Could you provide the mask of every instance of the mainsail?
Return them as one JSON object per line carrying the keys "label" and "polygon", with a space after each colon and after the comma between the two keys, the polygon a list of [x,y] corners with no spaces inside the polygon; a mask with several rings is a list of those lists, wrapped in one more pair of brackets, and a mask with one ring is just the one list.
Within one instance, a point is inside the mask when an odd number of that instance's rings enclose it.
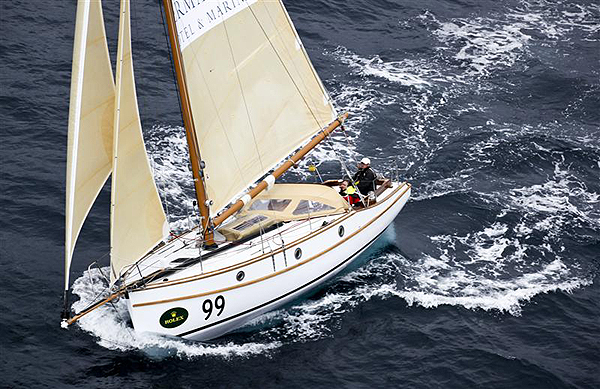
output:
{"label": "mainsail", "polygon": [[114,104],[114,81],[109,56],[100,1],[79,0],[77,10],[74,42],[69,116],[66,190],[65,261],[65,291],[69,285],[69,271],[74,247],[84,221],[93,203],[111,172]]}
{"label": "mainsail", "polygon": [[205,163],[204,178],[208,198],[213,201],[212,213],[218,212],[254,182],[283,160],[309,138],[332,121],[336,115],[330,100],[307,55],[281,1],[267,0],[247,0],[190,2],[181,0],[172,0],[183,60],[183,65],[201,157]]}
{"label": "mainsail", "polygon": [[115,107],[114,114],[114,131],[113,151],[114,155],[111,194],[111,283],[117,278],[125,267],[136,262],[146,254],[168,234],[168,225],[151,171],[143,139],[136,95],[131,51],[130,0],[122,0],[117,54]]}

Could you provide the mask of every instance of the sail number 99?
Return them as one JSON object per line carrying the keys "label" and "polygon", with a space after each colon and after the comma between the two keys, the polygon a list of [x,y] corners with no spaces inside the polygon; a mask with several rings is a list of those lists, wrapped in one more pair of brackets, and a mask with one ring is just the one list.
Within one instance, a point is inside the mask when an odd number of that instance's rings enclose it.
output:
{"label": "sail number 99", "polygon": [[202,304],[202,308],[203,312],[208,315],[205,318],[205,320],[208,320],[211,315],[213,311],[213,307],[217,309],[219,311],[215,314],[219,316],[221,315],[224,309],[225,305],[225,301],[224,296],[220,295],[215,298],[214,303],[214,305],[211,299],[206,299]]}

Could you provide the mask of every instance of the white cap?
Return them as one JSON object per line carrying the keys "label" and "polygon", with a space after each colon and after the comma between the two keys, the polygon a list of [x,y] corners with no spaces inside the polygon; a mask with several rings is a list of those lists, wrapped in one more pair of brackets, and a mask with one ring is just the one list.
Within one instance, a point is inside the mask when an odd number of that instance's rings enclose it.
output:
{"label": "white cap", "polygon": [[361,163],[366,165],[370,165],[370,159],[365,157],[366,158],[362,158],[361,162],[360,160]]}

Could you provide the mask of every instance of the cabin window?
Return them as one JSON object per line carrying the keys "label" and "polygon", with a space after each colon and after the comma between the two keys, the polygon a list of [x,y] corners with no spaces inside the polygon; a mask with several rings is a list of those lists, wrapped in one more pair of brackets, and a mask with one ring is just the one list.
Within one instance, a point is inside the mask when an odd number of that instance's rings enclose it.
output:
{"label": "cabin window", "polygon": [[277,211],[281,212],[291,203],[291,199],[272,199],[264,200],[258,199],[253,202],[249,209],[250,210],[262,210]]}
{"label": "cabin window", "polygon": [[262,215],[257,215],[239,224],[233,228],[234,230],[241,231],[246,229],[250,227],[267,219],[267,217]]}
{"label": "cabin window", "polygon": [[324,204],[320,202],[308,200],[301,200],[296,208],[293,212],[294,215],[297,215],[313,213],[329,210],[333,210],[334,207]]}

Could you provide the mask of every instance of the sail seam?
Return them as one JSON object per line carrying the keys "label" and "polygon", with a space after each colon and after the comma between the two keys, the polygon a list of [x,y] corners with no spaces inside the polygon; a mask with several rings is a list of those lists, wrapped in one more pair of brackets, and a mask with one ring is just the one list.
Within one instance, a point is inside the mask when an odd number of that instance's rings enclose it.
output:
{"label": "sail seam", "polygon": [[[241,94],[244,104],[245,109],[252,134],[254,143],[261,168],[261,171],[265,171],[257,141],[249,111],[244,91],[239,74],[239,70],[235,58],[231,44],[225,21],[222,16],[222,23],[225,33],[227,39],[228,45],[230,52],[234,65],[237,80],[240,88]],[[250,9],[253,7],[249,6],[247,7]]]}
{"label": "sail seam", "polygon": [[[215,114],[218,119],[230,149],[233,151],[233,146],[228,134],[226,130],[223,122],[213,95],[201,66],[200,65],[200,61],[197,60],[197,52],[193,51],[194,60],[193,62],[197,67],[201,75],[212,104],[215,110]],[[231,153],[235,162],[237,168],[240,174],[240,178],[243,178],[243,173],[242,171],[235,153]]]}
{"label": "sail seam", "polygon": [[251,6],[248,6],[252,14],[263,33],[277,57],[281,63],[283,67],[296,89],[313,117],[318,127],[320,128],[322,127],[317,118],[310,105],[303,94],[295,81],[292,76],[289,70],[286,66],[280,55],[273,44],[271,40],[266,32],[263,27]]}
{"label": "sail seam", "polygon": [[[281,38],[282,46],[289,59],[295,70],[305,90],[310,90],[306,82],[293,59],[291,54],[281,35],[280,31],[277,26],[266,4],[267,3],[262,3],[265,10],[273,26],[277,32],[277,36]],[[299,38],[295,33],[294,29],[290,28],[297,44],[302,48],[302,44]],[[317,76],[312,69],[309,63],[309,67],[314,77],[318,80]],[[317,120],[318,127],[323,127],[328,123],[319,123]],[[312,96],[309,95],[308,99],[316,106]],[[307,57],[306,53],[303,51],[305,55],[304,62],[309,62],[306,57]],[[320,82],[316,82],[320,85],[318,86],[321,87]],[[286,22],[287,20],[290,27],[289,22],[286,17]],[[283,8],[284,14],[285,16],[285,11]],[[281,3],[278,4],[281,6]]]}
{"label": "sail seam", "polygon": [[[334,112],[334,114],[337,118],[337,112],[333,106],[331,98],[323,83],[321,79],[318,75],[312,63],[308,58],[308,54],[303,44],[300,44],[300,46],[307,59],[308,64],[312,72],[328,102]],[[286,17],[288,24],[293,32],[297,39],[301,42],[300,37],[288,13],[281,0],[278,3],[282,11]]]}

